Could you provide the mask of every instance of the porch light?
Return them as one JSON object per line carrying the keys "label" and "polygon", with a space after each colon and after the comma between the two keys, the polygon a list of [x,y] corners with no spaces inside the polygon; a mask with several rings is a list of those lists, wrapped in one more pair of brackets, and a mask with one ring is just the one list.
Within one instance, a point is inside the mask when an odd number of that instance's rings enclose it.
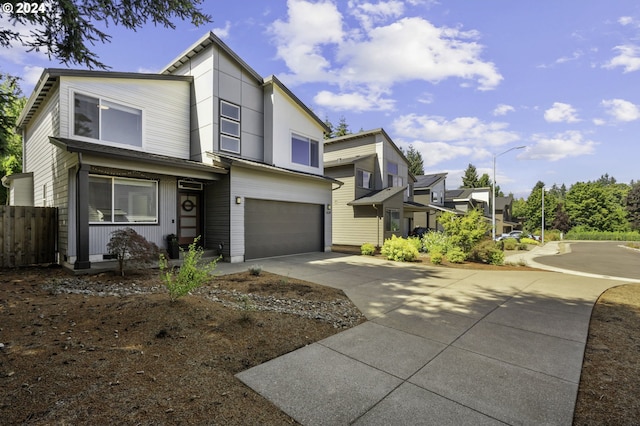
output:
{"label": "porch light", "polygon": [[238,204],[238,205],[242,203],[242,197],[238,196],[235,199],[236,204]]}

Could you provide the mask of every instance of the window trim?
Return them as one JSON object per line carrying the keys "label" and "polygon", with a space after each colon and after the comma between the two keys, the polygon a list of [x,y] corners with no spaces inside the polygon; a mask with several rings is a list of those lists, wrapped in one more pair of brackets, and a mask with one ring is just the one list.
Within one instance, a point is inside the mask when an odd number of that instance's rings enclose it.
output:
{"label": "window trim", "polygon": [[[291,163],[316,169],[320,167],[320,142],[317,140],[310,137],[305,136],[299,133],[291,132],[290,138],[291,158]],[[295,161],[294,157],[293,148],[293,144],[294,138],[299,141],[306,142],[308,149],[308,154],[307,163],[302,163]],[[313,156],[312,146],[315,146],[315,159]]]}
{"label": "window trim", "polygon": [[[241,153],[241,136],[242,130],[241,123],[242,115],[241,106],[225,100],[220,99],[219,104],[219,150],[239,154]],[[223,131],[222,121],[226,121],[232,123],[236,123],[238,127],[238,135]],[[228,115],[223,113],[223,105],[228,105],[237,108],[238,114],[238,118]],[[223,148],[223,138],[232,141],[236,141],[237,149],[233,149]]]}
{"label": "window trim", "polygon": [[[356,186],[360,188],[368,189],[372,189],[373,185],[373,173],[363,169],[357,168],[356,171]],[[369,185],[367,186],[364,185],[364,173],[366,173],[370,176],[368,181]]]}
{"label": "window trim", "polygon": [[[97,178],[111,181],[111,208],[110,221],[93,221],[89,220],[89,225],[107,225],[112,226],[117,225],[121,226],[144,225],[158,225],[160,222],[159,211],[160,207],[159,196],[159,181],[151,179],[143,179],[115,176],[95,174],[89,174],[89,178]],[[119,222],[113,220],[115,216],[114,211],[116,210],[115,203],[115,190],[116,180],[125,181],[132,181],[137,182],[152,183],[155,190],[155,221],[133,222]]]}
{"label": "window trim", "polygon": [[[69,106],[70,114],[71,118],[69,122],[69,135],[80,140],[93,141],[98,141],[101,143],[134,149],[143,150],[145,146],[145,124],[146,116],[145,109],[137,105],[131,104],[105,96],[71,88],[69,92],[70,99]],[[108,109],[108,107],[103,108],[98,107],[100,112],[98,116],[98,138],[75,134],[76,114],[75,105],[76,95],[98,99],[98,105],[103,105],[104,102],[132,110],[139,111],[140,115],[140,144],[136,145],[115,141],[107,139],[103,139],[103,124],[102,111]]]}

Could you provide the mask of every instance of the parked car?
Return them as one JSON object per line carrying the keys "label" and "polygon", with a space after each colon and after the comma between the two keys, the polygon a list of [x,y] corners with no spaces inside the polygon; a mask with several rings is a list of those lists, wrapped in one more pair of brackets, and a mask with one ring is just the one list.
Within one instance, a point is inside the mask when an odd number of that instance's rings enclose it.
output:
{"label": "parked car", "polygon": [[415,227],[409,234],[410,237],[415,237],[422,238],[424,234],[428,232],[428,229],[424,227]]}
{"label": "parked car", "polygon": [[519,230],[515,230],[508,233],[504,234],[496,238],[496,241],[500,241],[505,239],[512,238],[516,239],[518,242],[523,235],[523,231]]}

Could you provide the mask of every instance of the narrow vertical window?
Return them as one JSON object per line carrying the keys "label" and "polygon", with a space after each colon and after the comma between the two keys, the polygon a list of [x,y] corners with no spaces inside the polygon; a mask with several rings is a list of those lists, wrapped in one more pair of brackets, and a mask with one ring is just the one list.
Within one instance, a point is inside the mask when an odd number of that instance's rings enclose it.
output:
{"label": "narrow vertical window", "polygon": [[239,154],[240,152],[240,138],[241,132],[240,111],[240,107],[231,103],[220,100],[220,149],[222,150]]}

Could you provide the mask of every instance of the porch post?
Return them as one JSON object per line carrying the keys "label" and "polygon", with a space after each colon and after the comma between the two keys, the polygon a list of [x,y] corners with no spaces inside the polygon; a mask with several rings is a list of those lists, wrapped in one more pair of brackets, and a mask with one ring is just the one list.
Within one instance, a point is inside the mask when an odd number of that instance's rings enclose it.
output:
{"label": "porch post", "polygon": [[89,257],[89,202],[88,198],[89,194],[89,174],[90,166],[80,162],[76,177],[76,260],[74,264],[74,269],[88,269],[92,266]]}

